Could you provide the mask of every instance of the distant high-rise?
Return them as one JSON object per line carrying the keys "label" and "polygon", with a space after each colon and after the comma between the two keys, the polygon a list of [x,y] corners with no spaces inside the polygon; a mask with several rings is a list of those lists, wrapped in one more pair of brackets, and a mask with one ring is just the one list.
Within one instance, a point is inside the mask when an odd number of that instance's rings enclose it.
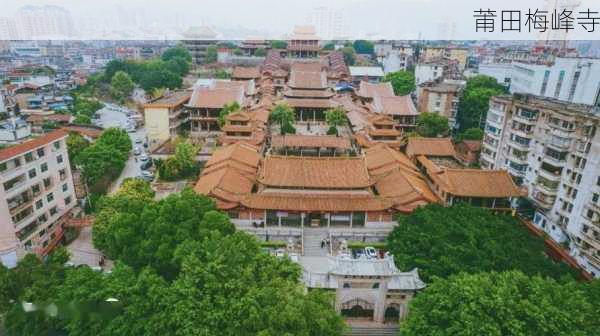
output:
{"label": "distant high-rise", "polygon": [[11,40],[18,39],[18,34],[16,24],[14,19],[13,18],[5,17],[0,17],[0,40]]}
{"label": "distant high-rise", "polygon": [[340,39],[344,37],[346,32],[345,21],[345,17],[342,11],[331,9],[324,7],[314,8],[309,14],[306,22],[315,27],[318,36],[325,40]]}
{"label": "distant high-rise", "polygon": [[19,38],[24,39],[31,39],[49,37],[72,37],[74,32],[73,21],[70,12],[62,7],[54,6],[24,6],[19,9],[15,16],[15,20],[18,31]]}

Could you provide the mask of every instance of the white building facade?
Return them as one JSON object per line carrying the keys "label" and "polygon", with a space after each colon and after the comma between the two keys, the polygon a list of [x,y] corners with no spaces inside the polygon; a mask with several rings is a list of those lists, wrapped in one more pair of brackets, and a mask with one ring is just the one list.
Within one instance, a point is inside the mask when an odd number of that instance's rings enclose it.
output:
{"label": "white building facade", "polygon": [[496,78],[499,83],[510,83],[510,93],[520,93],[537,95],[549,98],[553,98],[574,103],[600,106],[600,59],[568,57],[563,58],[559,57],[550,65],[516,62],[508,63],[481,64],[478,73]]}
{"label": "white building facade", "polygon": [[19,259],[26,253],[34,253],[41,256],[48,254],[63,237],[63,225],[76,203],[75,193],[69,161],[66,140],[69,133],[59,130],[20,144],[0,150],[0,262],[9,268],[14,267]]}
{"label": "white building facade", "polygon": [[516,94],[512,96],[493,97],[490,102],[480,160],[481,166],[485,169],[506,169],[520,185],[527,187],[529,196],[535,205],[534,223],[555,240],[569,245],[572,254],[584,268],[596,276],[600,278],[600,131],[600,113],[591,106],[565,102],[538,96]]}

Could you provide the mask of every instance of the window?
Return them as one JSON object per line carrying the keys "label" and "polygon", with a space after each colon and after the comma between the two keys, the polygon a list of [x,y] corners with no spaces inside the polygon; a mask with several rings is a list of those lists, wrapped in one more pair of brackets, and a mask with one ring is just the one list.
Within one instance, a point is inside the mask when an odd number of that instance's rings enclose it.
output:
{"label": "window", "polygon": [[63,162],[63,158],[62,155],[58,155],[56,159],[57,159],[57,163],[59,163],[59,164]]}
{"label": "window", "polygon": [[48,177],[43,180],[44,186],[46,188],[50,187],[52,183],[52,182],[51,178]]}
{"label": "window", "polygon": [[58,148],[59,150],[61,146],[60,141],[57,141],[53,143],[53,147],[58,150]]}
{"label": "window", "polygon": [[38,210],[43,207],[43,200],[41,199],[37,201],[36,200],[35,207],[36,205],[36,210]]}
{"label": "window", "polygon": [[29,170],[28,174],[29,178],[35,178],[37,175],[36,169],[34,168],[30,170]]}
{"label": "window", "polygon": [[545,95],[546,90],[550,73],[550,72],[551,71],[547,70],[545,72],[543,81],[540,93],[541,96]]}
{"label": "window", "polygon": [[7,170],[7,163],[5,162],[1,163],[0,164],[0,172],[3,172]]}
{"label": "window", "polygon": [[57,214],[58,212],[57,207],[55,206],[51,208],[49,212],[51,217],[52,216],[53,216]]}
{"label": "window", "polygon": [[36,195],[40,192],[40,186],[41,185],[37,184],[33,186],[32,187],[32,192],[35,196]]}
{"label": "window", "polygon": [[26,164],[27,163],[28,163],[34,160],[34,157],[32,152],[28,152],[30,153],[26,153],[24,157],[25,157]]}
{"label": "window", "polygon": [[344,283],[343,286],[343,288],[351,288],[351,284],[349,283]]}
{"label": "window", "polygon": [[48,170],[48,166],[47,163],[43,163],[40,167],[41,172],[43,173],[47,171]]}
{"label": "window", "polygon": [[62,190],[63,192],[67,192],[68,188],[68,183],[67,185],[66,183],[62,185]]}
{"label": "window", "polygon": [[47,196],[47,200],[48,202],[52,202],[54,200],[54,196],[53,193],[49,193]]}
{"label": "window", "polygon": [[69,196],[64,199],[65,205],[69,205],[70,204],[72,200],[71,196]]}
{"label": "window", "polygon": [[592,202],[597,203],[600,197],[600,195],[596,193],[594,193],[592,197]]}
{"label": "window", "polygon": [[42,229],[39,233],[39,237],[41,237],[45,235],[46,231],[46,229]]}
{"label": "window", "polygon": [[47,217],[46,214],[44,214],[38,217],[38,221],[41,223],[45,223],[47,221]]}
{"label": "window", "polygon": [[37,153],[39,159],[40,158],[45,156],[45,152],[44,148],[41,148],[37,149]]}
{"label": "window", "polygon": [[559,76],[558,80],[554,94],[554,98],[558,98],[560,94],[561,89],[564,79],[565,75],[565,71],[563,70],[561,70],[559,74]]}
{"label": "window", "polygon": [[374,283],[372,287],[374,289],[378,289],[380,286],[381,285],[377,282],[378,283]]}

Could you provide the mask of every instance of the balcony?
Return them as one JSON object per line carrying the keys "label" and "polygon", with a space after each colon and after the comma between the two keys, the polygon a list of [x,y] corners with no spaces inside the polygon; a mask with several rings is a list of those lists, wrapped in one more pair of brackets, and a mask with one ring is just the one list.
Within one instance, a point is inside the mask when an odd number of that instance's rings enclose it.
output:
{"label": "balcony", "polygon": [[537,205],[541,208],[545,210],[550,210],[553,206],[556,199],[555,197],[551,197],[547,196],[544,194],[539,192],[535,192],[533,198]]}
{"label": "balcony", "polygon": [[3,184],[4,188],[4,189],[7,193],[17,189],[22,186],[26,184],[27,179],[25,174],[22,174],[8,181]]}
{"label": "balcony", "polygon": [[33,196],[32,192],[29,190],[7,200],[8,205],[10,214],[13,215],[19,212],[27,207],[33,200]]}
{"label": "balcony", "polygon": [[521,153],[516,153],[515,150],[511,150],[509,149],[511,148],[507,149],[507,157],[512,161],[519,164],[525,165],[528,163],[527,158],[527,154]]}
{"label": "balcony", "polygon": [[523,151],[527,151],[530,149],[529,146],[530,142],[522,142],[512,139],[511,138],[508,142],[508,144],[517,149]]}
{"label": "balcony", "polygon": [[34,218],[34,213],[33,206],[30,205],[30,207],[25,209],[13,216],[12,217],[13,222],[15,227],[17,228],[23,224],[28,222],[30,219]]}
{"label": "balcony", "polygon": [[537,117],[527,117],[522,115],[516,114],[514,114],[512,118],[512,120],[517,121],[524,124],[529,125],[535,125],[537,122]]}
{"label": "balcony", "polygon": [[535,186],[538,190],[546,195],[551,196],[556,196],[558,192],[559,185],[560,183],[556,181],[551,181],[547,180],[541,176],[540,175],[535,183]]}
{"label": "balcony", "polygon": [[584,254],[589,263],[593,265],[597,268],[600,268],[600,256],[595,255],[594,252],[582,251],[582,254]]}
{"label": "balcony", "polygon": [[562,174],[560,173],[548,171],[549,170],[540,169],[539,172],[539,176],[540,176],[549,181],[554,182],[560,182],[561,180]]}
{"label": "balcony", "polygon": [[39,228],[40,224],[41,223],[36,220],[17,232],[16,234],[19,239],[19,240],[23,241],[27,239],[31,234]]}
{"label": "balcony", "polygon": [[598,250],[600,250],[600,235],[598,234],[594,234],[593,230],[591,229],[586,230],[588,231],[582,231],[582,237],[587,243],[593,247]]}

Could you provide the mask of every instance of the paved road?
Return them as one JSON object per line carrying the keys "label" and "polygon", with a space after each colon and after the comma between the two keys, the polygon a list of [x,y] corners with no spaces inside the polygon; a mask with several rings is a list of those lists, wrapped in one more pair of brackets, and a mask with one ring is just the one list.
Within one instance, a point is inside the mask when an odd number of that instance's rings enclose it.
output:
{"label": "paved road", "polygon": [[[102,127],[104,128],[115,127],[126,128],[128,117],[122,109],[118,110],[108,108],[115,105],[107,104],[106,107],[98,111]],[[109,190],[109,194],[112,194],[117,191],[122,182],[126,178],[140,176],[141,171],[140,167],[140,163],[136,161],[136,157],[131,152],[130,156],[122,173],[116,181],[111,186]],[[143,143],[146,142],[146,133],[144,128],[140,128],[135,133],[129,133],[133,147],[139,146],[143,151],[143,145],[134,143],[137,139],[141,139]]]}

